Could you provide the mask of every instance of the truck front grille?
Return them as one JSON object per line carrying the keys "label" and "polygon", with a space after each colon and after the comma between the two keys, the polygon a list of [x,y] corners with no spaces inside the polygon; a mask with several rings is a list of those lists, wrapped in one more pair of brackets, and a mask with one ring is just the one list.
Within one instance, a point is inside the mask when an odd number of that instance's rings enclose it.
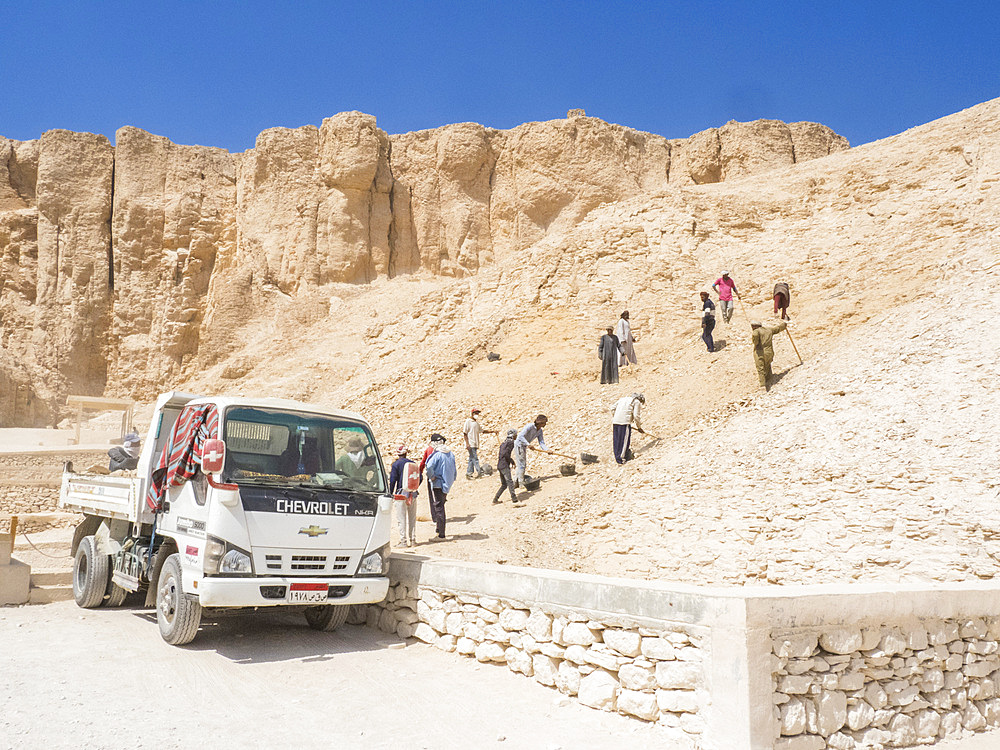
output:
{"label": "truck front grille", "polygon": [[327,556],[305,555],[292,555],[291,560],[291,569],[300,571],[307,570],[313,571],[317,570],[321,571],[325,569]]}
{"label": "truck front grille", "polygon": [[253,553],[257,570],[272,575],[303,575],[310,576],[333,575],[354,575],[362,550],[341,551],[337,554],[326,555],[271,548],[257,548]]}

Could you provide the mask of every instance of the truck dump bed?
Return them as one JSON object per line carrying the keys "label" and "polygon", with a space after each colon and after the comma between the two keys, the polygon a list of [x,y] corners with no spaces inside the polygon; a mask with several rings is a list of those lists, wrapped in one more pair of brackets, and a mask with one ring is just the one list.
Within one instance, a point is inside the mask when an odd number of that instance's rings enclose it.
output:
{"label": "truck dump bed", "polygon": [[139,520],[139,514],[143,511],[141,485],[141,478],[135,477],[75,473],[66,471],[63,475],[60,493],[60,507],[66,510],[107,518],[123,520],[134,522]]}
{"label": "truck dump bed", "polygon": [[156,457],[160,453],[183,406],[198,396],[193,394],[170,392],[161,395],[158,399],[154,411],[152,424],[142,446],[137,468],[131,476],[125,476],[74,472],[70,463],[63,474],[60,496],[60,507],[66,510],[107,518],[143,523],[152,523],[153,514],[145,503],[145,493]]}

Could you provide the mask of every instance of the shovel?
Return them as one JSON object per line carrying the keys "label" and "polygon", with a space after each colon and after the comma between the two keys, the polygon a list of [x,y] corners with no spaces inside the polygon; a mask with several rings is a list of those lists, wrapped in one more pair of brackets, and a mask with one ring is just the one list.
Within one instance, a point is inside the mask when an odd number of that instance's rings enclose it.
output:
{"label": "shovel", "polygon": [[793,338],[792,337],[790,332],[786,326],[785,332],[786,332],[789,338],[791,344],[800,362],[800,365],[804,363],[798,351]]}
{"label": "shovel", "polygon": [[582,452],[580,453],[578,459],[577,457],[561,453],[532,446],[530,446],[532,450],[548,454],[565,458],[575,462],[577,460],[584,464],[590,464],[597,463],[600,459],[595,455]]}

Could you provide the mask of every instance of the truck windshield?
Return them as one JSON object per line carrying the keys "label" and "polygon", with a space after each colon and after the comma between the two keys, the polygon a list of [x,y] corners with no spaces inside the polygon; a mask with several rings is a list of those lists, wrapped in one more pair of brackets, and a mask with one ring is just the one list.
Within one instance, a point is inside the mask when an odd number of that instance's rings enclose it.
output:
{"label": "truck windshield", "polygon": [[360,423],[322,415],[247,407],[233,407],[226,411],[224,422],[224,438],[226,445],[224,482],[301,485],[380,493],[385,492],[385,479],[374,441],[366,426]]}

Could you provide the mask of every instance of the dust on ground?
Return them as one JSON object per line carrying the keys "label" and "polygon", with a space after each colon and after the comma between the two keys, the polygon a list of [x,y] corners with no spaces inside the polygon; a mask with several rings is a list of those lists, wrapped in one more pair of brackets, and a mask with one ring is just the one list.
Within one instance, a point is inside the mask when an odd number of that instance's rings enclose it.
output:
{"label": "dust on ground", "polygon": [[346,625],[334,634],[311,631],[300,614],[281,611],[248,616],[223,616],[204,624],[195,643],[180,649],[160,641],[153,612],[134,608],[82,610],[70,601],[40,606],[0,608],[0,706],[0,748],[177,748],[203,745],[205,737],[225,737],[227,745],[255,748],[291,747],[440,748],[620,748],[624,744],[639,749],[669,747],[658,729],[617,715],[595,711],[498,666],[485,665],[361,627]]}

